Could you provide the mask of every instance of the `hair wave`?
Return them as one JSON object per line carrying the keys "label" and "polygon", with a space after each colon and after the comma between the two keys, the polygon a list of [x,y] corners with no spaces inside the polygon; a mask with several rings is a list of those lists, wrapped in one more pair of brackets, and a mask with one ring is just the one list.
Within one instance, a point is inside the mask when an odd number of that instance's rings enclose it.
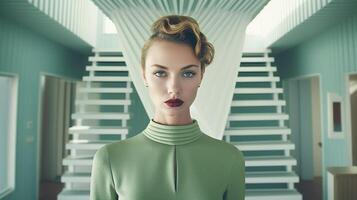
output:
{"label": "hair wave", "polygon": [[204,34],[200,30],[199,26],[196,20],[191,17],[187,16],[177,15],[169,15],[161,17],[155,21],[151,27],[152,34],[148,40],[145,43],[142,49],[141,64],[144,69],[147,52],[149,48],[155,40],[162,40],[174,42],[179,43],[183,43],[189,45],[192,49],[194,53],[199,60],[203,69],[212,62],[215,53],[214,46],[209,42]]}

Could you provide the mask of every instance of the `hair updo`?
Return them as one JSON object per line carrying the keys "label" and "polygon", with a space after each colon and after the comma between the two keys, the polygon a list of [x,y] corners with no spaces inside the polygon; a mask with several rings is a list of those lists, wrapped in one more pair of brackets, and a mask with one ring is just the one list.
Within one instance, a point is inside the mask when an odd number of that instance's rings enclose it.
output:
{"label": "hair updo", "polygon": [[200,62],[202,70],[206,68],[205,67],[211,63],[214,57],[214,48],[212,44],[208,42],[206,36],[201,32],[198,24],[196,20],[191,17],[187,16],[175,15],[170,15],[161,17],[156,21],[153,24],[151,28],[152,35],[145,43],[142,49],[141,60],[141,65],[144,70],[145,68],[145,63],[147,52],[153,41],[158,40],[162,40],[185,44],[189,45]]}

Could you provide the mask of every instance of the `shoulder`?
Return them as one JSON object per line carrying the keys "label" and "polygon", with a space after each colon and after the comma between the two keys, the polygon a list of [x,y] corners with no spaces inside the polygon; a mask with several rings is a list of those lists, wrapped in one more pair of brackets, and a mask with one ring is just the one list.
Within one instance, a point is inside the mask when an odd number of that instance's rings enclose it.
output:
{"label": "shoulder", "polygon": [[122,140],[121,140],[107,144],[106,144],[98,149],[95,154],[95,157],[105,158],[106,157],[111,157],[115,154],[116,157],[121,155],[121,154],[125,155],[127,153],[132,151],[136,148],[137,148],[139,144],[143,139],[143,138],[142,134],[136,134],[138,135]]}
{"label": "shoulder", "polygon": [[[227,179],[232,176],[232,178],[240,179],[246,175],[244,175],[245,165],[245,161],[243,153],[234,145],[230,143],[223,140],[219,140],[211,137],[207,135],[206,134],[203,138],[210,147],[211,145],[210,157],[211,155],[212,159],[218,160],[222,163],[225,163],[227,167]],[[238,176],[239,178],[236,177]]]}
{"label": "shoulder", "polygon": [[224,155],[224,157],[241,162],[244,162],[244,157],[242,152],[234,145],[223,140],[221,140],[217,139],[205,134],[204,133],[200,140],[202,141],[204,145],[201,146],[205,146],[213,151],[213,152],[210,153],[216,154],[221,156]]}

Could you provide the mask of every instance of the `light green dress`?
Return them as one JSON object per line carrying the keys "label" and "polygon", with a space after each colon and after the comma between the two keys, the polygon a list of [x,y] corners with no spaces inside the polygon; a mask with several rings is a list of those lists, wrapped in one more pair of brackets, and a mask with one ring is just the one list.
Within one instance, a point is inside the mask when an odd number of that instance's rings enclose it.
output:
{"label": "light green dress", "polygon": [[152,118],[144,131],[133,137],[106,145],[98,150],[94,157],[92,168],[90,200],[112,200],[116,199],[125,200],[243,200],[245,195],[244,159],[242,153],[234,146],[224,141],[218,140],[202,133],[196,120],[194,118],[192,124],[184,125],[166,125],[155,122]]}

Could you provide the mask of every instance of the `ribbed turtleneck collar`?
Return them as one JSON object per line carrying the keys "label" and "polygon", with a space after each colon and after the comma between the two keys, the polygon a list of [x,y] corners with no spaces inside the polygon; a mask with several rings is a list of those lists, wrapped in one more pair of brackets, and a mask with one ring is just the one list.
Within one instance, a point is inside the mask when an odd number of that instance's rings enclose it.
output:
{"label": "ribbed turtleneck collar", "polygon": [[203,134],[200,129],[196,120],[194,119],[193,118],[193,123],[185,125],[167,125],[156,122],[152,119],[151,119],[148,125],[144,131],[143,130],[144,135],[148,137],[150,139],[157,142],[169,145],[178,145],[187,144],[192,142],[196,140]]}

